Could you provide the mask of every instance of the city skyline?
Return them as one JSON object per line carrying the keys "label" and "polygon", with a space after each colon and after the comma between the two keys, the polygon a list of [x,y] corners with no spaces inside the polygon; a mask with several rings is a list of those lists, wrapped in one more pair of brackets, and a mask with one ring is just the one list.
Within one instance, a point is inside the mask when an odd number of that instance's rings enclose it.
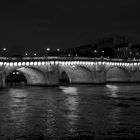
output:
{"label": "city skyline", "polygon": [[85,2],[77,0],[77,1],[44,1],[33,1],[29,1],[19,2],[14,1],[8,3],[4,2],[1,4],[0,13],[1,20],[0,27],[0,44],[1,48],[7,48],[8,52],[14,54],[22,54],[26,52],[36,52],[40,51],[44,52],[45,48],[57,49],[58,48],[65,49],[79,46],[84,44],[88,44],[92,42],[96,38],[110,34],[118,34],[126,36],[130,41],[139,42],[140,38],[140,31],[139,22],[140,24],[139,15],[139,1],[134,1],[128,0],[123,2],[119,0],[111,2],[111,0],[105,1],[104,0],[92,1],[90,0]]}

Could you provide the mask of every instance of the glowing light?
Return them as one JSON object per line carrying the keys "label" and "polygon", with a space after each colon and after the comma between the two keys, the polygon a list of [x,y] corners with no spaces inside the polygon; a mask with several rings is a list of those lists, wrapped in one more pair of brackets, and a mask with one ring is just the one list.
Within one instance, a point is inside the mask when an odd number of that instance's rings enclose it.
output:
{"label": "glowing light", "polygon": [[91,65],[94,65],[94,62],[91,62]]}
{"label": "glowing light", "polygon": [[30,65],[33,65],[33,62],[30,62]]}
{"label": "glowing light", "polygon": [[13,66],[13,62],[9,62],[11,63],[8,65]]}
{"label": "glowing light", "polygon": [[25,62],[22,62],[23,67],[25,64]]}
{"label": "glowing light", "polygon": [[96,51],[98,50],[94,50],[94,53],[98,52]]}
{"label": "glowing light", "polygon": [[41,65],[41,62],[38,62],[38,65]]}
{"label": "glowing light", "polygon": [[[55,61],[56,66],[59,62],[57,61]],[[43,65],[43,62],[42,63]]]}
{"label": "glowing light", "polygon": [[70,61],[68,61],[68,65],[70,65]]}
{"label": "glowing light", "polygon": [[26,62],[26,66],[29,66],[29,62]]}
{"label": "glowing light", "polygon": [[21,74],[18,72],[16,72],[16,74]]}
{"label": "glowing light", "polygon": [[8,63],[7,61],[6,66],[9,66],[9,62]]}
{"label": "glowing light", "polygon": [[77,64],[75,60],[73,63],[75,66]]}
{"label": "glowing light", "polygon": [[57,51],[59,52],[60,50],[58,47]]}
{"label": "glowing light", "polygon": [[6,51],[6,48],[1,49],[4,51]]}
{"label": "glowing light", "polygon": [[50,48],[45,49],[48,51],[50,51]]}
{"label": "glowing light", "polygon": [[65,65],[68,65],[68,63],[69,62],[65,61]]}
{"label": "glowing light", "polygon": [[3,62],[0,62],[0,65],[3,65]]}
{"label": "glowing light", "polygon": [[89,62],[88,65],[91,65],[91,62]]}
{"label": "glowing light", "polygon": [[21,62],[18,62],[18,66],[21,66]]}
{"label": "glowing light", "polygon": [[37,66],[37,62],[34,62],[34,65]]}
{"label": "glowing light", "polygon": [[[47,66],[48,64],[47,60],[46,62],[45,62]],[[59,63],[60,63],[60,62],[59,61]]]}
{"label": "glowing light", "polygon": [[17,62],[14,62],[14,66],[17,66]]}
{"label": "glowing light", "polygon": [[65,63],[63,60],[61,63],[64,67]]}

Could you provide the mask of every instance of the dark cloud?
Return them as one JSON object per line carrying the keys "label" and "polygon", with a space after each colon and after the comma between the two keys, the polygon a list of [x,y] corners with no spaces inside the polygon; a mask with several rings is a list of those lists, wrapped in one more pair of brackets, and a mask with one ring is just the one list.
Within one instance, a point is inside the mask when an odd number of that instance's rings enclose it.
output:
{"label": "dark cloud", "polygon": [[[134,1],[130,0],[88,0],[84,1],[78,0],[74,0],[68,1],[64,0],[59,1],[54,0],[50,1],[44,0],[40,1],[36,0],[30,0],[26,1],[13,1],[7,2],[3,1],[0,5],[0,20],[1,18],[0,27],[0,46],[7,46],[8,50],[13,50],[12,54],[13,53],[22,53],[26,51],[38,52],[45,49],[45,47],[49,46],[54,49],[59,47],[62,48],[75,47],[81,44],[85,44],[92,41],[95,38],[102,35],[110,33],[118,33],[123,34],[130,37],[131,39],[139,42],[140,36],[140,26],[139,28],[140,20],[140,11],[139,6],[140,2],[137,0]],[[19,49],[15,48],[19,45]]]}

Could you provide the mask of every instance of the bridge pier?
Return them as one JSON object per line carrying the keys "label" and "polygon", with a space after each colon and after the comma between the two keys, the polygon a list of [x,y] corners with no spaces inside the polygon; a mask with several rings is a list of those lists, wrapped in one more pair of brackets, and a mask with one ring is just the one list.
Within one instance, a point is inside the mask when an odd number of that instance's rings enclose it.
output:
{"label": "bridge pier", "polygon": [[0,88],[5,88],[5,75],[3,70],[1,70],[0,73]]}
{"label": "bridge pier", "polygon": [[47,86],[55,86],[59,85],[59,69],[58,65],[51,65],[53,66],[48,66],[47,75]]}
{"label": "bridge pier", "polygon": [[93,73],[93,83],[96,84],[105,84],[106,82],[106,77],[105,68],[101,63],[100,65],[96,65],[94,70]]}

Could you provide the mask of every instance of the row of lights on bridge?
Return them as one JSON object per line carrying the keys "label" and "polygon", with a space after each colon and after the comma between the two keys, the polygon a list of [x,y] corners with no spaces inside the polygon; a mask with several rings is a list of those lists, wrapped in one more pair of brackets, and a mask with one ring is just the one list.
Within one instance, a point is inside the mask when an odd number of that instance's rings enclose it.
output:
{"label": "row of lights on bridge", "polygon": [[37,62],[0,62],[0,65],[13,66],[29,66],[34,65],[32,66],[45,65],[60,65],[65,66],[70,65],[74,66],[72,65],[90,65],[88,66],[96,65],[100,65],[115,66],[139,66],[140,64],[140,63],[132,62],[134,63],[130,62],[132,63],[124,62],[109,62],[101,61],[97,62],[81,61],[53,61],[47,62],[49,61],[44,62],[46,61],[40,62],[41,61]]}

